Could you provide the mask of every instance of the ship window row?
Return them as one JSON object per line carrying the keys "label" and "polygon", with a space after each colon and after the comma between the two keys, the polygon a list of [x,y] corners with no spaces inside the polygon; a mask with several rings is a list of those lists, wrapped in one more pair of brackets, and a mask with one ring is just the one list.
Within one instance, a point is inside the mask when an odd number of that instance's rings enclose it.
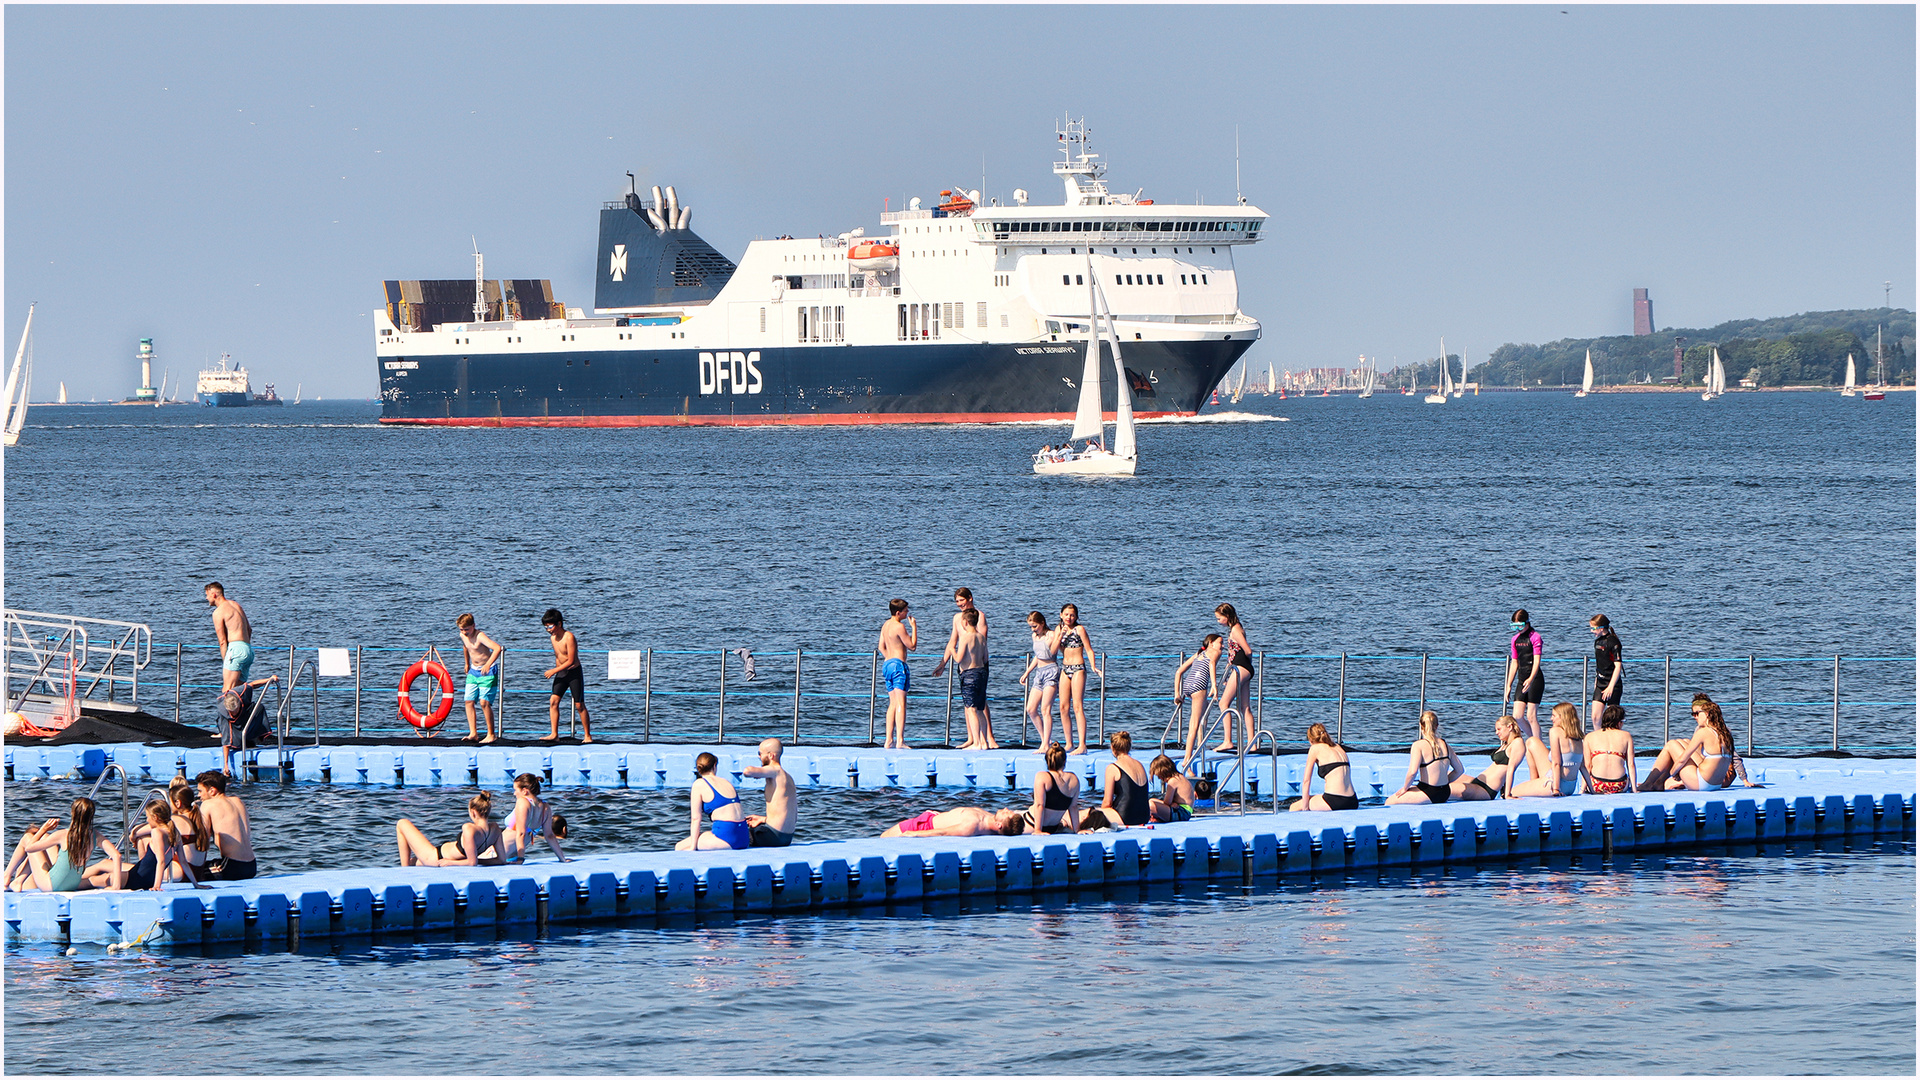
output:
{"label": "ship window row", "polygon": [[804,306],[798,308],[798,342],[844,342],[844,306]]}
{"label": "ship window row", "polygon": [[1256,221],[1002,221],[980,223],[981,231],[991,229],[996,239],[1004,239],[1018,233],[1142,232],[1165,233],[1237,233],[1255,236],[1261,223]]}
{"label": "ship window row", "polygon": [[[916,340],[939,339],[942,322],[942,304],[899,304],[897,308],[897,331],[899,340]],[[952,327],[952,303],[946,307],[946,326]]]}

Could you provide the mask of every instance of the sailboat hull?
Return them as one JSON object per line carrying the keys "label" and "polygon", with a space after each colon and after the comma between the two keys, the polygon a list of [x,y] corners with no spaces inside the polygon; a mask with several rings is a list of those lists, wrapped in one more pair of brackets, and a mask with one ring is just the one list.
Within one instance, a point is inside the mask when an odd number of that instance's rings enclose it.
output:
{"label": "sailboat hull", "polygon": [[1430,394],[1425,396],[1424,402],[1430,404],[1443,404],[1448,400],[1446,396],[1442,394]]}
{"label": "sailboat hull", "polygon": [[1037,461],[1034,465],[1034,473],[1041,475],[1126,476],[1135,476],[1137,459],[1119,457],[1110,453],[1094,452],[1069,461]]}

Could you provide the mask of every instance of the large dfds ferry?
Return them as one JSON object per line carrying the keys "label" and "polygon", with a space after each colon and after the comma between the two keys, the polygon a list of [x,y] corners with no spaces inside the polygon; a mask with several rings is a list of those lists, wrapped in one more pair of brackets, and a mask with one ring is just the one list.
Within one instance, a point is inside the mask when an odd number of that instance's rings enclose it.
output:
{"label": "large dfds ferry", "polygon": [[1076,121],[1059,131],[1065,159],[1053,165],[1066,194],[1059,206],[1029,205],[1025,191],[1014,191],[1014,205],[982,205],[979,191],[944,190],[938,206],[882,213],[883,235],[868,238],[860,228],[834,237],[753,241],[737,264],[697,237],[673,187],[644,199],[637,190],[602,208],[593,314],[557,302],[546,280],[487,280],[482,269],[469,281],[386,281],[386,305],[374,315],[384,422],[456,425],[634,426],[668,424],[816,424],[986,422],[1067,417],[1075,412],[1089,318],[1089,274],[1097,275],[1121,339],[1133,409],[1141,416],[1192,414],[1260,333],[1260,324],[1239,310],[1233,250],[1258,240],[1266,215],[1251,205],[1171,205],[1107,189],[1104,162],[1088,148],[1085,125]]}

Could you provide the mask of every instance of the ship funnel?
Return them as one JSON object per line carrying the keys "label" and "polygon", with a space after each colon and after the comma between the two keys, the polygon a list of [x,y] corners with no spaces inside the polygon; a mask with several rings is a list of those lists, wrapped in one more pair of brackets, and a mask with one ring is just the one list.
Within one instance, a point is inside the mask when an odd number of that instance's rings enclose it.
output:
{"label": "ship funnel", "polygon": [[625,196],[625,202],[628,209],[637,214],[642,213],[642,206],[637,194],[637,180],[631,171],[626,173],[630,181],[630,190]]}
{"label": "ship funnel", "polygon": [[679,205],[674,187],[670,185],[665,188],[666,201],[663,210],[663,216],[671,228],[675,226],[679,216]]}
{"label": "ship funnel", "polygon": [[691,210],[690,206],[679,207],[677,218],[675,222],[675,228],[683,231],[689,229],[690,223],[690,216]]}

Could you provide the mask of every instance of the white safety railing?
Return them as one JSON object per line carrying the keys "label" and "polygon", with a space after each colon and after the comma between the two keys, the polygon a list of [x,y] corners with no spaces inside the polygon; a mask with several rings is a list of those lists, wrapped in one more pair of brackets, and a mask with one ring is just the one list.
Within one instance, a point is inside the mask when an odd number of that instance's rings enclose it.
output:
{"label": "white safety railing", "polygon": [[112,702],[123,686],[128,703],[137,703],[140,672],[151,660],[151,630],[147,624],[13,609],[4,610],[5,632],[0,669],[4,669],[6,710],[15,711],[28,695],[38,692],[51,697],[72,696],[83,701],[104,690],[105,699]]}

